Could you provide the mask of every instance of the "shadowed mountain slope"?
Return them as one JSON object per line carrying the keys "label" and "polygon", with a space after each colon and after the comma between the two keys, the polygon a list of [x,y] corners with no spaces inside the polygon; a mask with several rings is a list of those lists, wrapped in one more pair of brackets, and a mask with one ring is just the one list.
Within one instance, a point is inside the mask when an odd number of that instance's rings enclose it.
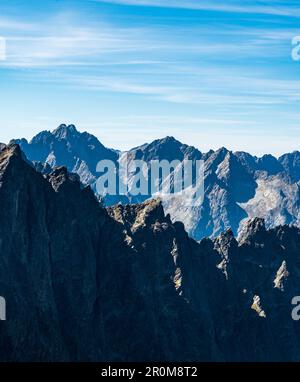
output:
{"label": "shadowed mountain slope", "polygon": [[43,175],[28,164],[17,145],[11,145],[0,151],[0,291],[7,301],[7,320],[1,324],[0,339],[0,359],[8,361],[155,361],[300,361],[300,325],[291,319],[291,299],[299,293],[300,276],[300,229],[285,226],[267,230],[262,219],[250,219],[244,226],[239,238],[235,239],[231,231],[227,231],[214,240],[204,239],[199,243],[189,238],[182,223],[172,222],[159,201],[154,200],[138,205],[117,206],[105,209],[100,206],[89,187],[83,189],[77,175],[69,174],[64,167],[55,168],[53,172]]}

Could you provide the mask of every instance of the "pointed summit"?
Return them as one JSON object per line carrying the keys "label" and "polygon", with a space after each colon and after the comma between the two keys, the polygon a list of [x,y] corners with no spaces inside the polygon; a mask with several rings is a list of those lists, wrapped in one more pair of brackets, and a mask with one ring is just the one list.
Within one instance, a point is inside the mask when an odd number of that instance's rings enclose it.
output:
{"label": "pointed summit", "polygon": [[32,168],[23,152],[18,144],[10,144],[4,148],[0,152],[0,188],[1,186],[3,177],[9,173],[10,173],[10,177],[14,183],[17,183],[17,179],[19,181],[26,171],[24,169],[28,168],[32,170]]}
{"label": "pointed summit", "polygon": [[7,145],[9,146],[4,146],[0,152],[0,163],[14,156],[22,158],[23,154],[21,150],[19,145],[14,143],[12,144]]}
{"label": "pointed summit", "polygon": [[267,232],[265,224],[265,220],[262,218],[255,218],[251,219],[248,219],[243,226],[239,234],[238,239],[239,245],[245,244],[245,243],[249,244],[253,244],[254,243],[259,244],[265,241],[266,239]]}
{"label": "pointed summit", "polygon": [[62,124],[51,133],[56,137],[62,139],[64,139],[71,135],[77,134],[78,132],[78,131],[75,126],[76,125],[71,124],[71,125]]}
{"label": "pointed summit", "polygon": [[292,179],[292,180],[296,182],[300,180],[300,153],[299,151],[295,151],[292,153],[286,154],[280,157],[279,160],[285,171],[289,174]]}
{"label": "pointed summit", "polygon": [[164,138],[157,141],[160,141],[162,143],[178,143],[182,144],[172,136],[167,136]]}
{"label": "pointed summit", "polygon": [[104,159],[109,160],[116,161],[118,157],[117,153],[103,146],[99,140],[91,134],[79,132],[73,124],[70,125],[62,124],[53,131],[44,131],[36,135],[29,143],[22,139],[17,141],[29,160],[36,162],[46,163],[52,167],[66,166],[69,172],[75,172],[80,176],[81,180],[84,184],[89,184],[94,179],[93,177],[97,175],[96,168],[99,161]]}
{"label": "pointed summit", "polygon": [[182,161],[185,157],[194,158],[200,159],[202,155],[199,150],[191,146],[184,144],[177,140],[172,136],[167,136],[167,137],[160,139],[155,140],[151,143],[140,146],[130,150],[130,152],[134,159],[141,159],[146,161],[157,160],[167,160],[169,161],[178,160]]}

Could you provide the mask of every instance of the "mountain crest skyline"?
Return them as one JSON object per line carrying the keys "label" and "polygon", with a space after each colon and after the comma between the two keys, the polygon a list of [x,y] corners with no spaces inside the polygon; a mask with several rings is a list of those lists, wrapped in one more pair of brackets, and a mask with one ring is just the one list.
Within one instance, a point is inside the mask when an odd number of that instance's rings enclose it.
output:
{"label": "mountain crest skyline", "polygon": [[[110,160],[117,166],[126,159],[130,165],[137,160],[142,160],[149,166],[151,162],[155,160],[181,163],[185,160],[204,161],[204,199],[202,205],[195,208],[191,207],[186,209],[184,200],[177,197],[163,200],[165,212],[169,213],[174,221],[182,221],[191,237],[197,240],[207,237],[215,237],[230,228],[236,237],[247,219],[256,217],[265,219],[267,228],[272,228],[279,225],[290,224],[300,225],[300,152],[287,153],[278,158],[268,154],[261,157],[257,157],[242,151],[233,152],[224,147],[203,153],[195,147],[182,143],[171,135],[142,145],[125,152],[105,147],[98,138],[87,132],[80,132],[74,124],[62,124],[51,132],[46,130],[38,134],[29,141],[25,139],[14,139],[11,143],[19,144],[22,150],[38,171],[48,175],[54,167],[65,166],[69,172],[77,174],[84,186],[89,185],[100,199],[103,195],[97,195],[97,180],[99,176],[96,165],[103,160]],[[147,195],[131,195],[129,190],[127,195],[104,195],[105,206],[111,206],[119,203],[126,204],[134,204],[143,202],[152,197],[151,192]],[[133,174],[126,181],[131,185]]]}
{"label": "mountain crest skyline", "polygon": [[[190,238],[181,222],[173,222],[158,199],[134,205],[117,205],[105,209],[99,204],[90,188],[82,188],[77,178],[67,172],[66,168],[56,168],[48,177],[36,171],[25,158],[18,145],[13,144],[3,148],[0,152],[0,230],[1,267],[6,271],[0,273],[1,290],[9,302],[8,315],[16,319],[6,321],[6,331],[0,331],[0,341],[3,349],[0,353],[0,361],[146,361],[248,361],[299,361],[300,329],[291,318],[291,301],[299,285],[299,259],[300,229],[284,225],[267,231],[261,218],[247,220],[240,238],[235,238],[231,229],[214,238],[206,238],[198,242]],[[284,348],[278,338],[285,338]]]}
{"label": "mountain crest skyline", "polygon": [[[143,142],[139,145],[123,151],[123,152],[127,152],[138,148],[142,146],[159,144],[163,145],[165,144],[184,145],[188,147],[191,147],[197,150],[201,153],[208,154],[213,152],[217,153],[228,152],[245,156],[250,155],[255,158],[256,158],[262,162],[272,161],[283,158],[285,156],[291,154],[295,154],[300,156],[300,150],[294,150],[290,152],[283,153],[282,155],[276,156],[272,154],[266,152],[260,156],[254,155],[249,152],[245,151],[239,151],[231,150],[224,146],[222,146],[215,150],[211,149],[207,152],[203,152],[199,146],[190,146],[183,143],[174,136],[172,135],[167,135],[160,138],[158,138],[150,142]],[[14,143],[21,140],[25,143],[32,143],[36,140],[38,140],[42,137],[43,139],[53,135],[59,139],[67,139],[68,136],[87,136],[96,140],[102,145],[100,140],[101,138],[86,131],[82,131],[74,124],[61,123],[58,127],[52,130],[42,130],[30,139],[23,138],[17,139],[13,138],[7,143]],[[119,148],[115,148],[111,150],[122,152]],[[3,144],[8,144],[6,143],[0,143]]]}

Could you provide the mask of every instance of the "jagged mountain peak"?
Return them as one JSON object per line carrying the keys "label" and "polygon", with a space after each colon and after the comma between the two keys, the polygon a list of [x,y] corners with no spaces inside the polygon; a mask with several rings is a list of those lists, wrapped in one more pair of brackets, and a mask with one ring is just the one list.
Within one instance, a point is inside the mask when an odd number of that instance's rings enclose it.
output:
{"label": "jagged mountain peak", "polygon": [[224,147],[221,148],[215,151],[210,151],[210,155],[207,154],[206,157],[205,165],[206,169],[215,172],[220,164],[222,163],[230,152]]}
{"label": "jagged mountain peak", "polygon": [[221,149],[218,154],[224,158],[218,167],[218,169],[223,170],[229,171],[234,169],[234,167],[238,166],[238,161],[236,157],[232,152],[225,149]]}
{"label": "jagged mountain peak", "polygon": [[230,157],[232,153],[233,152],[229,150],[225,147],[222,147],[214,151],[213,152],[213,157],[214,155],[216,159],[224,160],[226,157]]}
{"label": "jagged mountain peak", "polygon": [[[121,162],[127,157],[127,161],[142,160],[148,163],[153,160],[182,161],[186,159],[198,160],[202,159],[205,163],[205,192],[203,205],[197,209],[186,210],[181,200],[170,201],[168,205],[164,204],[165,210],[175,220],[183,221],[189,232],[197,241],[206,236],[215,236],[219,234],[225,229],[231,227],[235,235],[243,218],[264,217],[268,228],[278,225],[293,223],[299,225],[299,203],[300,191],[297,183],[300,179],[300,155],[298,151],[285,155],[278,159],[270,155],[266,155],[260,158],[244,152],[233,152],[224,147],[204,154],[194,147],[182,143],[172,136],[168,136],[134,148],[124,153],[120,153],[105,147],[95,136],[85,132],[79,132],[74,125],[61,124],[54,132],[46,131],[42,132],[32,139],[29,144],[25,138],[14,142],[19,143],[29,160],[46,164],[46,167],[38,165],[39,171],[45,174],[49,173],[49,167],[66,166],[69,172],[79,174],[82,184],[91,185],[95,191],[98,174],[96,168],[99,161],[103,159]],[[152,195],[139,198],[128,196],[117,196],[105,200],[106,205],[112,205],[118,203],[140,203]]]}
{"label": "jagged mountain peak", "polygon": [[218,153],[223,153],[225,155],[229,153],[230,152],[232,151],[228,150],[225,146],[223,146],[221,147],[217,150],[215,151]]}
{"label": "jagged mountain peak", "polygon": [[298,151],[293,151],[295,152],[285,154],[278,159],[278,161],[282,166],[286,172],[290,175],[292,180],[296,182],[300,180],[300,152]]}
{"label": "jagged mountain peak", "polygon": [[238,241],[240,245],[242,245],[246,243],[255,243],[259,244],[265,240],[267,231],[266,229],[265,220],[262,218],[255,217],[257,218],[248,219],[244,222],[238,236]]}
{"label": "jagged mountain peak", "polygon": [[6,158],[12,157],[10,156],[22,157],[22,150],[21,150],[19,145],[17,144],[12,143],[6,146],[5,144],[1,151],[1,159],[3,160],[4,156]]}
{"label": "jagged mountain peak", "polygon": [[0,152],[0,172],[2,168],[2,172],[3,174],[3,169],[6,168],[9,163],[13,160],[17,163],[18,162],[22,161],[26,161],[26,158],[19,145],[17,144],[12,143],[4,147],[3,148]]}
{"label": "jagged mountain peak", "polygon": [[245,176],[249,177],[248,173],[238,159],[238,157],[231,151],[221,149],[221,150],[215,161],[220,161],[220,162],[216,170],[216,174],[221,178],[238,177],[245,177]]}
{"label": "jagged mountain peak", "polygon": [[122,205],[120,204],[114,207],[108,208],[110,215],[116,220],[128,227],[130,227],[130,231],[137,231],[139,228],[152,225],[157,221],[161,222],[166,221],[170,222],[169,217],[166,217],[164,211],[161,200],[159,198],[155,199],[152,199],[143,203],[135,205]]}
{"label": "jagged mountain peak", "polygon": [[161,139],[156,140],[162,144],[165,143],[174,143],[182,145],[182,143],[176,139],[175,138],[174,136],[167,136]]}
{"label": "jagged mountain peak", "polygon": [[80,134],[78,130],[76,129],[75,125],[71,124],[71,125],[62,124],[51,133],[58,138],[63,139],[69,138],[67,137],[71,135],[76,135]]}
{"label": "jagged mountain peak", "polygon": [[61,167],[57,167],[49,174],[47,176],[48,181],[50,182],[54,190],[57,191],[66,183],[77,183],[78,186],[81,187],[80,181],[80,177],[77,174],[71,173],[70,174],[65,166],[59,166]]}
{"label": "jagged mountain peak", "polygon": [[269,154],[266,154],[261,157],[262,158],[257,158],[256,163],[257,161],[257,169],[262,171],[266,171],[269,175],[274,175],[280,173],[283,169],[280,163],[274,156]]}
{"label": "jagged mountain peak", "polygon": [[249,173],[254,174],[254,173],[257,169],[257,157],[250,154],[246,152],[242,151],[235,151],[234,154],[238,160],[241,164],[241,165],[245,167]]}
{"label": "jagged mountain peak", "polygon": [[80,179],[77,174],[69,173],[66,167],[63,166],[54,168],[53,170],[49,171],[49,167],[45,172],[42,168],[41,171],[37,171],[40,163],[35,164],[29,161],[28,160],[18,144],[8,144],[0,153],[0,179],[6,174],[8,174],[8,168],[12,178],[14,178],[16,183],[17,178],[22,178],[24,175],[26,179],[26,173],[30,173],[39,174],[39,173],[46,174],[45,179],[47,179],[52,186],[56,192],[63,184],[67,182],[76,183],[81,188]]}
{"label": "jagged mountain peak", "polygon": [[214,240],[214,244],[216,249],[225,257],[227,256],[228,248],[229,248],[233,246],[237,246],[237,244],[238,244],[233,232],[231,229],[228,229],[222,233],[216,238]]}
{"label": "jagged mountain peak", "polygon": [[[0,152],[0,181],[3,176],[8,165],[12,157],[17,157],[21,156],[21,151],[19,146],[15,144],[10,144],[10,145],[3,147],[1,151]],[[0,184],[1,186],[1,182]]]}
{"label": "jagged mountain peak", "polygon": [[171,136],[166,136],[168,137],[163,137],[165,138],[155,140],[146,146],[148,150],[158,149],[163,150],[180,150],[181,147],[184,146],[183,143],[182,143]]}
{"label": "jagged mountain peak", "polygon": [[[5,330],[0,332],[0,361],[92,361],[96,362],[131,361],[248,361],[274,361],[299,360],[300,329],[291,319],[291,302],[299,284],[299,262],[300,230],[287,226],[269,231],[265,230],[262,219],[253,219],[246,224],[247,239],[238,245],[231,231],[227,231],[215,240],[204,239],[199,243],[189,238],[181,223],[172,223],[159,200],[148,201],[142,204],[112,207],[106,210],[100,205],[89,188],[82,190],[77,182],[67,181],[71,176],[64,167],[57,168],[48,176],[41,176],[25,160],[17,145],[12,145],[0,152],[0,268],[4,270],[0,275],[1,292],[9,300],[9,315],[15,318],[5,323]],[[61,181],[66,187],[59,187],[58,192],[48,184]],[[3,170],[7,176],[1,177],[1,168],[6,162],[12,165]],[[284,343],[277,338],[284,338]]]}
{"label": "jagged mountain peak", "polygon": [[182,143],[171,136],[167,136],[167,137],[160,139],[155,140],[151,143],[136,147],[128,152],[129,156],[133,159],[139,159],[147,161],[156,160],[166,160],[170,161],[177,160],[181,161],[185,158],[195,159],[200,159],[202,155],[200,151],[194,147]]}
{"label": "jagged mountain peak", "polygon": [[73,124],[69,125],[63,124],[52,132],[48,131],[44,131],[38,134],[28,143],[26,139],[15,140],[14,142],[19,144],[21,148],[26,154],[29,160],[48,164],[53,168],[59,166],[66,166],[69,172],[77,172],[83,183],[88,185],[94,182],[96,175],[96,168],[99,161],[105,159],[117,161],[118,157],[118,153],[105,147],[96,137],[86,132],[80,133]]}
{"label": "jagged mountain peak", "polygon": [[50,131],[46,130],[44,130],[35,135],[29,142],[25,139],[23,138],[15,141],[22,146],[22,145],[31,144],[29,145],[41,144],[46,143],[53,135]]}

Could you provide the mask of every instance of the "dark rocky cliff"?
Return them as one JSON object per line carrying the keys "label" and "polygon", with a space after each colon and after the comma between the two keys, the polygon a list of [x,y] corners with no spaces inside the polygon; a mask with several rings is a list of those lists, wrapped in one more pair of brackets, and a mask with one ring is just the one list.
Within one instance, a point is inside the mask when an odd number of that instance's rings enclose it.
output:
{"label": "dark rocky cliff", "polygon": [[182,223],[172,223],[159,201],[150,201],[140,205],[118,206],[105,210],[99,204],[90,188],[83,188],[76,175],[69,174],[64,167],[58,167],[50,174],[39,174],[24,158],[18,145],[9,145],[0,151],[0,292],[7,300],[7,320],[0,324],[0,360],[13,361],[147,361],[151,360],[188,361],[300,361],[300,323],[291,319],[291,298],[300,293],[300,229],[286,226],[267,231],[261,219],[249,220],[237,240],[229,230],[214,240],[204,239],[199,243],[189,238]]}

